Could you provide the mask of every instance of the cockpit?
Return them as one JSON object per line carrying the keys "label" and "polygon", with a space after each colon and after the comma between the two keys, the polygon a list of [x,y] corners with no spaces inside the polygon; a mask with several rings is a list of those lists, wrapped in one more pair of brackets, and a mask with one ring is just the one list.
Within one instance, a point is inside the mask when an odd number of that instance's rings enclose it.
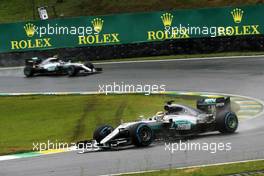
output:
{"label": "cockpit", "polygon": [[168,105],[165,110],[168,112],[165,114],[176,114],[174,115],[182,114],[186,113],[186,111],[183,107],[177,106],[172,106],[168,107]]}
{"label": "cockpit", "polygon": [[59,61],[58,58],[52,58],[54,57],[46,59],[41,62],[41,65],[45,65],[51,63],[57,63]]}
{"label": "cockpit", "polygon": [[196,116],[201,113],[202,113],[202,112],[198,110],[191,107],[185,105],[173,104],[166,104],[164,107],[165,112],[166,110],[166,115],[178,115],[185,114],[185,115],[187,114]]}

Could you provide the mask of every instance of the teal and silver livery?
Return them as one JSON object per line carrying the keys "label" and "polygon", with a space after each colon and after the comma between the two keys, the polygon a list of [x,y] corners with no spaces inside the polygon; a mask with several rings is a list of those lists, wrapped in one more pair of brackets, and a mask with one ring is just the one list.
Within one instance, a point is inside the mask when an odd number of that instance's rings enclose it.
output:
{"label": "teal and silver livery", "polygon": [[173,139],[188,135],[196,135],[202,133],[214,131],[230,134],[235,132],[238,127],[238,119],[235,113],[231,111],[230,97],[221,97],[217,98],[205,98],[197,101],[197,108],[190,107],[185,105],[175,104],[171,101],[167,102],[164,107],[164,111],[160,111],[150,118],[137,121],[124,123],[115,128],[108,125],[103,125],[97,128],[94,132],[93,139],[92,141],[98,146],[103,149],[131,145],[142,147],[150,145],[155,140],[159,140],[164,138],[168,139],[169,138]]}

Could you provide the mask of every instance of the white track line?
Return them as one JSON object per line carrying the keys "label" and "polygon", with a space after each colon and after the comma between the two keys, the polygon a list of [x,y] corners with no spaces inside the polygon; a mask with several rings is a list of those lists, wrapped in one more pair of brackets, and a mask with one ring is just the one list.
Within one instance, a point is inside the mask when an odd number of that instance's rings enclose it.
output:
{"label": "white track line", "polygon": [[[227,59],[242,58],[240,59],[249,58],[259,58],[263,57],[264,59],[264,55],[257,55],[253,56],[227,56],[211,57],[194,58],[172,59],[168,59],[152,60],[144,60],[128,61],[120,61],[114,62],[116,61],[110,62],[102,62],[94,63],[99,65],[112,64],[117,64],[134,63],[141,63],[158,62],[163,62],[180,61],[184,61],[201,60],[210,60],[223,59]],[[159,56],[154,56],[157,57]]]}
{"label": "white track line", "polygon": [[[177,168],[173,168],[176,170],[190,169],[195,168],[200,168],[212,166],[216,166],[232,164],[236,164],[250,162],[259,161],[263,161],[264,159],[256,159],[254,160],[245,160],[241,161],[227,162],[211,164],[199,165],[190,166]],[[149,171],[144,171],[132,172],[120,173],[112,174],[108,174],[108,175],[113,176],[125,175],[132,174],[140,174],[142,173],[157,172],[162,170],[151,170]],[[107,175],[101,175],[102,176],[107,176]],[[164,169],[165,171],[169,169]]]}
{"label": "white track line", "polygon": [[22,66],[18,66],[20,67],[0,67],[0,70],[7,70],[20,69],[24,67]]}

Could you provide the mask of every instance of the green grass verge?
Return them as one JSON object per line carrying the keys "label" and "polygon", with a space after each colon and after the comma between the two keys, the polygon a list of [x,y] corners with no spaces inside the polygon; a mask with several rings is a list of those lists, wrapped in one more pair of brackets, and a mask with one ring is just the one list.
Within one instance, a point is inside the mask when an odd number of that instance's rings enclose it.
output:
{"label": "green grass verge", "polygon": [[18,152],[28,151],[32,150],[32,142],[48,142],[46,140],[62,142],[74,142],[92,137],[92,133],[96,127],[101,124],[110,124],[114,126],[118,125],[121,120],[126,121],[131,121],[136,119],[141,115],[148,117],[163,109],[164,102],[168,100],[175,99],[177,103],[195,105],[195,97],[174,97],[163,95],[153,95],[149,96],[141,95],[75,95],[66,96],[28,96],[6,97],[0,97],[0,155]]}
{"label": "green grass verge", "polygon": [[[165,170],[154,172],[143,173],[137,174],[126,174],[126,176],[128,175],[133,176],[154,176],[152,175],[159,176],[208,176],[219,176],[233,174],[239,173],[246,172],[260,171],[264,169],[264,160],[260,160],[262,161],[256,161],[241,163],[231,164],[227,164],[215,166],[199,167],[184,169],[175,169]],[[264,175],[264,174],[256,174],[253,176],[260,176]]]}
{"label": "green grass verge", "polygon": [[[57,4],[58,0],[26,0],[28,1],[20,0],[1,0],[0,7],[1,11],[0,12],[0,23],[31,20],[33,19],[33,1],[35,4],[35,8],[42,6],[54,6],[59,17],[85,16],[94,15],[103,15],[115,13],[141,12],[152,11],[169,10],[173,9],[194,8],[214,7],[225,6],[233,6],[263,3],[263,1],[259,0],[210,0],[212,1],[206,0],[150,0],[146,1],[138,0],[80,0],[62,0],[62,3],[58,3]],[[55,17],[52,8],[48,8],[49,15],[52,19]],[[35,10],[35,17],[38,18],[37,10]]]}

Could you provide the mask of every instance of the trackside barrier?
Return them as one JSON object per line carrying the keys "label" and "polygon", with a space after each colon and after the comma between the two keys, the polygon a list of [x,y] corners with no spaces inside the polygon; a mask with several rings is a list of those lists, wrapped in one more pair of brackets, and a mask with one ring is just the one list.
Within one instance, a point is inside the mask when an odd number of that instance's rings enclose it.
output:
{"label": "trackside barrier", "polygon": [[264,24],[262,17],[264,14],[264,5],[256,5],[252,6],[230,7],[186,10],[163,11],[146,13],[136,13],[101,16],[92,16],[72,18],[57,19],[41,21],[29,21],[16,23],[0,24],[0,52],[12,52],[34,50],[42,50],[58,48],[65,48],[90,46],[123,44],[160,41],[175,39],[181,39],[201,37],[211,37],[234,36],[259,35],[264,34],[263,28]]}

